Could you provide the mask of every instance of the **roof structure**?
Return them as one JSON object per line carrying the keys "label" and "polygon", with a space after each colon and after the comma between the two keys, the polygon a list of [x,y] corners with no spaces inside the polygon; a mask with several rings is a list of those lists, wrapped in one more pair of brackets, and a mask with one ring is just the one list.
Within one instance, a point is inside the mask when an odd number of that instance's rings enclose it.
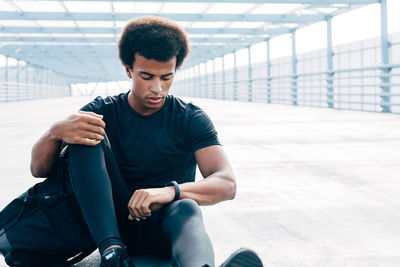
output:
{"label": "roof structure", "polygon": [[47,68],[69,77],[74,82],[125,80],[124,72],[117,55],[116,43],[123,28],[127,21],[139,16],[150,15],[166,17],[176,21],[187,30],[191,43],[191,52],[183,67],[184,68],[198,64],[259,42],[265,41],[276,36],[293,32],[310,24],[326,20],[334,16],[365,5],[380,2],[379,0],[215,0],[206,2],[198,0],[174,0],[170,1],[152,0],[131,1],[125,0],[88,0],[84,1],[72,0],[0,0],[0,54],[22,60],[32,65]]}

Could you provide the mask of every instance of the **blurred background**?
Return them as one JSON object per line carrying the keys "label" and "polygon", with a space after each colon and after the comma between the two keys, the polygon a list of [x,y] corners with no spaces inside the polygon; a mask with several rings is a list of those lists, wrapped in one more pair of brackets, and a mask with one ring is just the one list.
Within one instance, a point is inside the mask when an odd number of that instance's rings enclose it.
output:
{"label": "blurred background", "polygon": [[[266,266],[400,266],[400,116],[400,0],[178,0],[170,1],[86,0],[0,0],[0,209],[40,179],[32,178],[29,168],[31,146],[55,122],[73,113],[97,96],[113,95],[130,90],[131,85],[118,58],[116,43],[123,27],[130,19],[145,15],[163,16],[177,21],[188,33],[191,44],[191,53],[177,74],[170,93],[192,102],[205,110],[214,123],[234,170],[238,186],[237,197],[233,200],[202,208],[206,226],[214,245],[217,265],[240,247],[249,247],[258,253]],[[5,264],[0,256],[0,267]],[[79,266],[92,266],[89,262]]]}

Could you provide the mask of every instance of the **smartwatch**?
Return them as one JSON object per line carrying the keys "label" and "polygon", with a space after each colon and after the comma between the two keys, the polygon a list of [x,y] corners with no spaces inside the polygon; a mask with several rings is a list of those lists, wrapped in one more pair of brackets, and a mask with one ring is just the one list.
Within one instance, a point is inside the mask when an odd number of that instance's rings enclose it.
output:
{"label": "smartwatch", "polygon": [[175,192],[175,196],[173,201],[179,200],[180,196],[180,191],[178,183],[175,181],[171,181],[166,184],[164,185],[167,186],[174,186]]}

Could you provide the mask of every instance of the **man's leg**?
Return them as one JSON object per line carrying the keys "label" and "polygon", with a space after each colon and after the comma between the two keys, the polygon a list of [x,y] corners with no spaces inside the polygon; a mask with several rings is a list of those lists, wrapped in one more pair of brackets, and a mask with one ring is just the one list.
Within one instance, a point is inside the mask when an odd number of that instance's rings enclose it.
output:
{"label": "man's leg", "polygon": [[175,201],[168,205],[163,212],[163,233],[170,239],[172,247],[171,255],[174,266],[194,267],[205,266],[214,266],[214,255],[212,243],[204,227],[201,211],[198,205],[194,200],[187,199]]}
{"label": "man's leg", "polygon": [[[122,209],[123,203],[128,203],[129,197],[128,191],[120,175],[119,171],[115,170],[116,166],[112,155],[110,155],[111,151],[107,139],[97,146],[69,145],[68,155],[69,157],[69,172],[73,190],[82,212],[83,216],[93,238],[99,248],[100,253],[103,253],[106,248],[113,245],[124,246],[119,233],[115,208]],[[113,191],[118,190],[118,199],[113,198]],[[114,207],[114,199],[116,205]],[[126,204],[124,205],[126,210]]]}

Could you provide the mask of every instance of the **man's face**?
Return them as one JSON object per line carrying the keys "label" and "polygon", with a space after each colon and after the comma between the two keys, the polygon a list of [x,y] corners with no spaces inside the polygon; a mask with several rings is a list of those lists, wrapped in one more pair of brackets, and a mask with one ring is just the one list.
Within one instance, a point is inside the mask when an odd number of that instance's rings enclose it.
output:
{"label": "man's face", "polygon": [[176,56],[165,62],[160,62],[153,59],[148,59],[136,53],[132,69],[126,66],[126,71],[129,78],[132,78],[132,89],[128,97],[128,100],[133,109],[139,113],[145,115],[149,115],[159,110],[163,107],[165,100],[170,88],[174,77],[176,64]]}

